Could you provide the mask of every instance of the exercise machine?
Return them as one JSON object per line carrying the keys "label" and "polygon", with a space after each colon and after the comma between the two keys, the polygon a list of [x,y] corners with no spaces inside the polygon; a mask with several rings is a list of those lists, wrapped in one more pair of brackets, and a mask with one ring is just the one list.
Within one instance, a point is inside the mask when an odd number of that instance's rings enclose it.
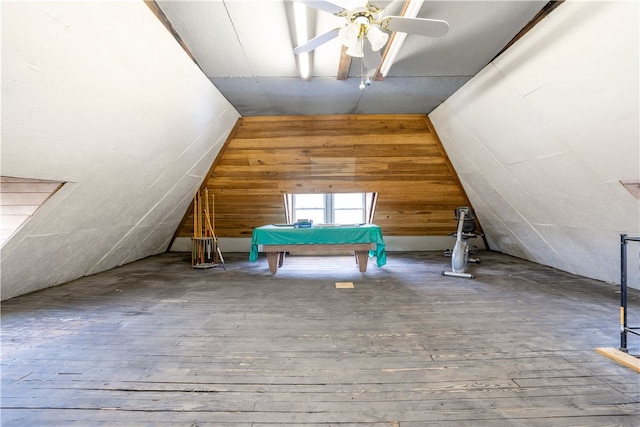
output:
{"label": "exercise machine", "polygon": [[620,346],[619,350],[625,353],[628,353],[627,342],[627,334],[629,333],[640,336],[640,327],[632,327],[628,326],[628,320],[627,316],[628,308],[627,271],[627,242],[640,242],[640,237],[628,237],[627,234],[620,234],[621,256],[621,292],[620,315]]}
{"label": "exercise machine", "polygon": [[457,231],[451,235],[456,237],[456,241],[453,250],[449,250],[445,251],[445,255],[451,255],[451,271],[443,271],[441,275],[448,276],[470,278],[474,278],[474,275],[466,272],[468,263],[480,263],[479,259],[469,257],[470,253],[474,253],[478,248],[470,246],[470,240],[482,235],[475,232],[476,227],[474,211],[469,207],[464,206],[455,208],[455,218],[458,222]]}

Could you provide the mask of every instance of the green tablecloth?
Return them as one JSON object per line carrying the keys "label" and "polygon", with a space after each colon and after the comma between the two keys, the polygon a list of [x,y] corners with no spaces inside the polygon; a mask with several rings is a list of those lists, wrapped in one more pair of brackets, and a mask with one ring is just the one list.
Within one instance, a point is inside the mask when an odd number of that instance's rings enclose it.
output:
{"label": "green tablecloth", "polygon": [[322,244],[342,244],[375,243],[377,249],[370,251],[370,256],[376,255],[378,268],[386,264],[386,256],[385,245],[380,227],[372,224],[365,224],[360,226],[349,226],[298,228],[291,226],[284,226],[268,225],[256,228],[253,232],[250,256],[250,261],[255,262],[258,257],[258,245]]}

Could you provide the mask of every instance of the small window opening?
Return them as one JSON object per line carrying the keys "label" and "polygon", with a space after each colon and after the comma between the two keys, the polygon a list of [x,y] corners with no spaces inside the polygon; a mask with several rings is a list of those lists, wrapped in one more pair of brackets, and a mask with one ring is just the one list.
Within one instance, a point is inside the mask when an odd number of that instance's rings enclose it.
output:
{"label": "small window opening", "polygon": [[640,180],[626,180],[624,181],[620,181],[622,185],[626,188],[628,192],[634,196],[635,198],[640,200]]}
{"label": "small window opening", "polygon": [[0,247],[4,245],[33,215],[38,208],[62,186],[63,182],[45,180],[0,176]]}

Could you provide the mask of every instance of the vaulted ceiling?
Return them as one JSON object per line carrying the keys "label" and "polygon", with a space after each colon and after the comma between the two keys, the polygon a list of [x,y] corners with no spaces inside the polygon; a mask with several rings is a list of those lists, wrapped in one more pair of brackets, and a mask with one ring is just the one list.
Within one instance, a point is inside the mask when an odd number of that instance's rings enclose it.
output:
{"label": "vaulted ceiling", "polygon": [[[451,28],[443,37],[431,38],[412,34],[408,35],[387,76],[362,90],[358,87],[361,80],[361,60],[353,57],[347,79],[336,79],[340,65],[342,46],[337,38],[317,48],[311,55],[311,79],[301,80],[296,56],[293,52],[296,42],[292,0],[248,0],[178,1],[156,0],[151,6],[190,53],[205,74],[243,116],[311,115],[322,114],[382,114],[429,113],[487,65],[547,5],[547,0],[517,1],[425,1],[418,13],[417,17],[446,20]],[[308,7],[311,37],[343,25],[344,19],[323,11]],[[371,1],[384,9],[383,16],[399,15],[405,2],[401,0],[389,1]],[[333,0],[337,5],[346,5],[345,0]],[[369,70],[364,73],[371,75],[376,70]]]}

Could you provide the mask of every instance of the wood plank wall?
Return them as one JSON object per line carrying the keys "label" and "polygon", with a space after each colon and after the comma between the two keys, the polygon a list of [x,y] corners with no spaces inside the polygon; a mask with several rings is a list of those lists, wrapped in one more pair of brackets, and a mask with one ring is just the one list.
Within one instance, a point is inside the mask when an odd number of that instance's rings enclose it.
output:
{"label": "wood plank wall", "polygon": [[[266,224],[286,222],[283,201],[283,193],[378,192],[378,200],[374,222],[381,226],[385,235],[404,236],[441,236],[455,231],[454,209],[469,202],[427,116],[423,115],[342,115],[334,116],[244,117],[227,141],[204,183],[215,196],[215,216],[216,232],[219,237],[250,237],[253,228]],[[192,237],[192,213],[188,211],[176,237]]]}

